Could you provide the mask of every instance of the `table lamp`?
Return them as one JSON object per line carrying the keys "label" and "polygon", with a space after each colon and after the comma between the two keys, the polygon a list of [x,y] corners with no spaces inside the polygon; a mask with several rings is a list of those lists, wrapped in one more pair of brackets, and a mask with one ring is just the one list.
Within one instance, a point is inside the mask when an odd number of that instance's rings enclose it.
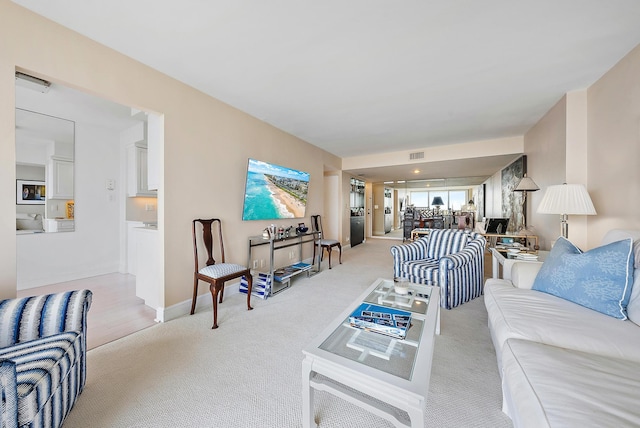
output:
{"label": "table lamp", "polygon": [[525,173],[523,177],[512,191],[517,192],[522,192],[522,206],[521,210],[522,214],[523,222],[522,228],[527,230],[525,210],[526,212],[526,202],[527,192],[529,191],[531,192],[539,190],[538,185],[530,178],[526,174]]}
{"label": "table lamp", "polygon": [[432,206],[436,206],[436,215],[439,215],[440,207],[444,205],[444,203],[441,197],[437,196],[435,197],[434,197],[431,204]]}
{"label": "table lamp", "polygon": [[565,184],[559,185],[553,185],[548,187],[537,210],[538,213],[549,214],[561,214],[561,233],[564,238],[568,240],[568,230],[567,215],[593,215],[597,214],[590,197],[584,185],[580,184]]}

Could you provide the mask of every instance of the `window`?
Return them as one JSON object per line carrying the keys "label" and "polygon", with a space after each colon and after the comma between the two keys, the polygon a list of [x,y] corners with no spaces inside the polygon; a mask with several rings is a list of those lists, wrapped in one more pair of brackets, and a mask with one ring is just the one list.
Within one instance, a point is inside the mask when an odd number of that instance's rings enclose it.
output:
{"label": "window", "polygon": [[410,194],[410,201],[409,203],[416,207],[426,207],[430,206],[429,199],[429,192],[425,191],[412,191]]}
{"label": "window", "polygon": [[452,210],[457,211],[462,211],[462,206],[466,205],[467,201],[467,192],[463,190],[459,191],[449,191],[449,199],[450,203],[449,206]]}

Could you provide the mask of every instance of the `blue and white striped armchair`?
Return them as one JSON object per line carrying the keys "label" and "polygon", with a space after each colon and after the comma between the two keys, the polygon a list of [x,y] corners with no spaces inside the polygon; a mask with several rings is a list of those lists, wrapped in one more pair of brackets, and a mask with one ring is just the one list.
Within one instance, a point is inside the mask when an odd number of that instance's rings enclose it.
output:
{"label": "blue and white striped armchair", "polygon": [[394,277],[408,278],[411,282],[429,285],[438,285],[441,289],[441,308],[450,309],[477,297],[482,295],[484,277],[484,252],[486,240],[481,234],[455,230],[445,229],[441,230],[432,230],[429,235],[408,244],[391,246],[393,258]]}
{"label": "blue and white striped armchair", "polygon": [[0,426],[9,428],[26,427],[32,428],[49,427],[55,428],[60,427],[83,389],[86,379],[86,316],[91,304],[92,294],[88,289],[60,293],[0,301]]}

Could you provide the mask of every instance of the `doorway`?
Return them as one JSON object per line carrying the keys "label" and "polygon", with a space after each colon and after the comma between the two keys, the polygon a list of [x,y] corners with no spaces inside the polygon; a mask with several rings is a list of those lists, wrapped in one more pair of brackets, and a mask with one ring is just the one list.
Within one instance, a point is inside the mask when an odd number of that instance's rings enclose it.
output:
{"label": "doorway", "polygon": [[[73,122],[75,126],[75,147],[61,154],[50,150],[43,153],[45,199],[48,204],[42,215],[45,219],[59,222],[72,220],[75,227],[55,233],[17,233],[16,245],[17,295],[24,296],[86,288],[94,293],[92,308],[89,313],[88,346],[94,347],[153,324],[156,316],[155,310],[144,305],[144,301],[136,296],[135,276],[128,274],[126,203],[126,154],[121,142],[121,133],[141,122],[140,115],[132,115],[132,109],[53,82],[45,93],[21,86],[16,79],[16,110],[28,111]],[[52,198],[56,186],[49,179],[51,175],[50,164],[62,157],[69,167],[66,177],[71,179],[70,192]],[[55,148],[57,136],[37,137]],[[21,131],[16,120],[16,144]]]}

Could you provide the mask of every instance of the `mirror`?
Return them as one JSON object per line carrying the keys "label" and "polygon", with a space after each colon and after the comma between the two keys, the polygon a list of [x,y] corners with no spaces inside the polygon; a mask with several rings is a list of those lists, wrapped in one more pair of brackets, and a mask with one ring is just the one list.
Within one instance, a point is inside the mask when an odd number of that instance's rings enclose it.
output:
{"label": "mirror", "polygon": [[[373,183],[372,187],[373,193],[373,227],[372,232],[373,236],[384,237],[395,239],[409,239],[410,231],[415,227],[458,228],[461,215],[468,213],[468,202],[476,197],[478,177],[457,179],[425,179],[403,180]],[[409,222],[406,228],[404,220],[407,207],[421,212],[421,217]],[[465,227],[473,228],[475,221],[475,214],[465,218]],[[443,206],[435,206],[433,202],[435,197],[441,197]],[[433,224],[429,222],[441,221],[441,224]]]}
{"label": "mirror", "polygon": [[[75,230],[74,177],[75,122],[68,120],[21,108],[16,109],[16,234],[26,234],[48,232],[69,232]],[[20,91],[16,90],[16,105],[19,105]]]}

